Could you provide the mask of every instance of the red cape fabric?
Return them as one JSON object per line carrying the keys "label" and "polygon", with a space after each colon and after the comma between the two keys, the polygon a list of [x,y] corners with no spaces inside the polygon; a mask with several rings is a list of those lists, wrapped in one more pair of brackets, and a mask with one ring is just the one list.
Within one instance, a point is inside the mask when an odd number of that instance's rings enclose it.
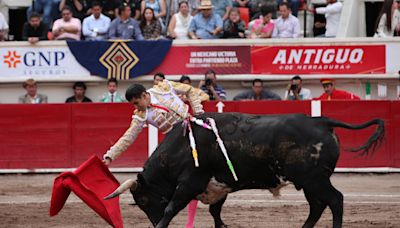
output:
{"label": "red cape fabric", "polygon": [[107,167],[97,156],[93,155],[73,172],[64,172],[57,177],[54,182],[49,213],[51,217],[58,214],[63,207],[71,191],[73,192],[98,214],[112,226],[118,228],[122,228],[123,226],[122,218],[120,212],[119,197],[105,201],[103,198],[115,190],[120,184],[111,173]]}

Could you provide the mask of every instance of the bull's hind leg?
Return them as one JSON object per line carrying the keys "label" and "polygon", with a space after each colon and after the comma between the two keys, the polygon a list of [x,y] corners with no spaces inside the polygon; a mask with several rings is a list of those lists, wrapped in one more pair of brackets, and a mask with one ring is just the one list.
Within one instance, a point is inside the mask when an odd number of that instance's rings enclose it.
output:
{"label": "bull's hind leg", "polygon": [[215,224],[215,228],[224,228],[228,226],[226,225],[225,225],[221,218],[221,210],[224,203],[227,197],[224,197],[224,198],[220,200],[216,203],[209,206],[209,211],[212,216],[213,216]]}
{"label": "bull's hind leg", "polygon": [[313,183],[309,183],[305,184],[304,191],[307,199],[310,204],[310,214],[306,222],[303,227],[313,227],[320,217],[323,211],[328,205],[331,210],[333,217],[333,228],[342,228],[343,210],[343,195],[337,190],[333,187],[329,179],[324,179],[317,181],[313,181]]}

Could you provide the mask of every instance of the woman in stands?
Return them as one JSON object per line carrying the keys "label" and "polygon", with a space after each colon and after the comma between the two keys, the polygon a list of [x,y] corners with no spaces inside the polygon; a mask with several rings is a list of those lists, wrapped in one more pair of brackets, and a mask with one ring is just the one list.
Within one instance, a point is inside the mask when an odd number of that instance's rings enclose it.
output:
{"label": "woman in stands", "polygon": [[223,28],[223,38],[245,38],[245,23],[240,18],[240,11],[236,8],[232,8],[229,13],[228,18],[228,19],[224,21]]}
{"label": "woman in stands", "polygon": [[140,28],[143,36],[145,40],[156,40],[161,38],[161,30],[162,30],[160,22],[155,16],[153,9],[149,7],[146,7],[142,15],[140,23]]}
{"label": "woman in stands", "polygon": [[179,3],[179,12],[173,15],[170,22],[168,29],[168,33],[170,38],[175,39],[189,39],[188,34],[188,29],[191,21],[193,17],[189,14],[189,6],[187,1],[182,1],[180,2]]}
{"label": "woman in stands", "polygon": [[272,33],[274,29],[274,24],[272,18],[272,10],[268,7],[262,7],[261,11],[261,15],[260,18],[253,21],[249,23],[249,27],[251,27],[251,31],[250,38],[270,38],[272,37]]}
{"label": "woman in stands", "polygon": [[400,13],[398,9],[398,5],[397,1],[391,0],[385,0],[383,4],[383,6],[379,14],[378,19],[376,23],[375,37],[391,37],[395,35],[395,34],[398,35],[400,31]]}

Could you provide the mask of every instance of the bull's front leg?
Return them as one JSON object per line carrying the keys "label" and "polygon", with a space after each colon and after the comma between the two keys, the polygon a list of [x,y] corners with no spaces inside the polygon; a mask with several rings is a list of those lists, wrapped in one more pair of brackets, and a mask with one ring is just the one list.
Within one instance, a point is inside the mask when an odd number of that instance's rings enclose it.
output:
{"label": "bull's front leg", "polygon": [[[172,219],[183,209],[187,206],[189,202],[195,198],[195,196],[204,190],[208,182],[208,178],[204,178],[204,180],[195,179],[191,179],[191,180],[184,183],[179,184],[175,191],[173,196],[169,203],[164,211],[164,214],[159,223],[154,227],[159,228],[167,228]],[[196,186],[193,186],[193,183],[196,183]]]}
{"label": "bull's front leg", "polygon": [[229,227],[222,221],[221,216],[221,210],[224,203],[227,197],[227,196],[225,197],[217,202],[217,203],[210,205],[209,210],[210,214],[213,216],[215,224],[215,228],[224,228]]}

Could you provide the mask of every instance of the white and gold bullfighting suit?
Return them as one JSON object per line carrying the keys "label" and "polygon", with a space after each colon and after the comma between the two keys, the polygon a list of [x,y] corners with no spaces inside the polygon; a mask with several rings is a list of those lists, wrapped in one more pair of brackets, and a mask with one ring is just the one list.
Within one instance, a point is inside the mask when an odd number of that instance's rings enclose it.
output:
{"label": "white and gold bullfighting suit", "polygon": [[182,121],[189,116],[189,107],[180,99],[178,95],[184,95],[190,103],[194,114],[200,114],[204,112],[201,102],[208,99],[208,95],[198,89],[186,84],[178,83],[166,80],[164,80],[147,91],[150,95],[151,99],[151,103],[145,111],[135,110],[129,129],[124,134],[106,153],[103,157],[114,160],[122,154],[134,141],[143,128],[146,123],[155,126],[165,134],[170,131],[175,123]]}

